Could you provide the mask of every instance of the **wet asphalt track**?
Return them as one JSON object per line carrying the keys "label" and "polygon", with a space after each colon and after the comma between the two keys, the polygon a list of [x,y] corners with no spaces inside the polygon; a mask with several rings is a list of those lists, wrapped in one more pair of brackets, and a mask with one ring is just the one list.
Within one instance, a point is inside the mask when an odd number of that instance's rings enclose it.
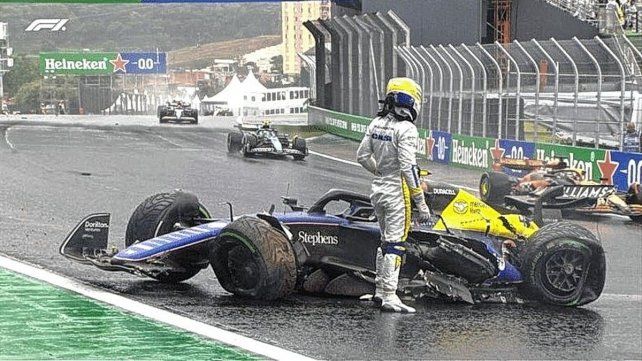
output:
{"label": "wet asphalt track", "polygon": [[[603,296],[596,302],[580,309],[561,309],[515,305],[479,305],[419,303],[417,315],[383,314],[356,300],[295,296],[274,305],[237,300],[219,287],[210,268],[186,283],[173,286],[159,284],[124,274],[108,273],[72,263],[58,255],[58,246],[69,230],[86,214],[101,211],[112,212],[112,240],[119,246],[130,213],[141,200],[153,193],[179,188],[195,192],[216,216],[224,217],[227,211],[218,202],[229,200],[234,202],[236,214],[267,209],[289,190],[290,196],[299,196],[301,203],[309,204],[329,188],[346,188],[367,193],[369,177],[365,171],[353,166],[315,156],[302,163],[289,160],[248,159],[227,156],[225,146],[226,127],[205,129],[189,126],[146,127],[105,127],[101,128],[36,126],[26,124],[0,125],[0,252],[157,306],[313,357],[325,359],[430,359],[438,358],[477,359],[500,358],[642,359],[642,227],[623,218],[601,217],[581,224],[600,234],[608,257],[607,283]],[[351,159],[355,144],[325,136],[311,143],[311,149]],[[436,165],[431,167],[437,177],[471,187],[476,187],[478,173],[471,171],[455,170]]]}

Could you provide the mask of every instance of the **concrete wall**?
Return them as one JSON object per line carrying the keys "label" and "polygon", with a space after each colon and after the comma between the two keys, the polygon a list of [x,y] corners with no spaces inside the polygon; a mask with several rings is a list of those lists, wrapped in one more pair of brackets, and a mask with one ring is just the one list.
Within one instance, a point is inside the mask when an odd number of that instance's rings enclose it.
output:
{"label": "concrete wall", "polygon": [[592,38],[598,34],[598,29],[590,24],[574,17],[569,13],[564,11],[549,4],[542,0],[514,0],[512,15],[513,17],[513,38],[519,40],[529,40],[534,38],[540,40],[547,40],[553,37],[559,40],[571,39],[574,35],[581,39]]}
{"label": "concrete wall", "polygon": [[363,0],[362,5],[363,13],[392,10],[400,16],[411,28],[411,39],[412,45],[442,44],[458,44],[462,43],[473,44],[481,40],[486,30],[483,0]]}

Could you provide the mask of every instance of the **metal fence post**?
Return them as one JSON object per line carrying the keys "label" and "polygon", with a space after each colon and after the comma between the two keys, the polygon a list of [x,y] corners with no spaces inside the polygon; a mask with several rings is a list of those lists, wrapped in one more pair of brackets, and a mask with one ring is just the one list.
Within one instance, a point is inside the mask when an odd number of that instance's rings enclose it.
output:
{"label": "metal fence post", "polygon": [[624,105],[626,93],[626,76],[625,69],[620,59],[616,55],[603,41],[603,40],[596,36],[595,38],[598,42],[609,54],[616,62],[620,70],[621,76],[621,85],[620,108],[620,150],[623,150],[624,145],[625,125],[625,109]]}
{"label": "metal fence post", "polygon": [[[410,47],[415,53],[415,54],[427,68],[429,72],[429,90],[428,113],[428,129],[432,129],[432,107],[434,87],[434,74],[433,70],[428,61],[421,53],[418,48],[414,47]],[[425,89],[423,89],[424,93],[424,100],[425,98]]]}
{"label": "metal fence post", "polygon": [[[517,74],[516,95],[516,103],[515,126],[515,140],[519,140],[519,131],[520,117],[519,113],[521,98],[521,69],[516,61],[509,52],[505,49],[503,45],[496,41],[495,44],[507,57],[511,62],[515,65]],[[507,88],[511,85],[507,84]],[[534,130],[537,131],[537,129]]]}
{"label": "metal fence post", "polygon": [[[499,63],[480,43],[476,43],[477,47],[493,62],[496,68],[499,79],[498,90],[498,131],[497,138],[502,138],[502,130],[503,116],[502,112],[503,108],[503,75],[501,67]],[[486,120],[483,124],[482,136],[485,137],[487,136],[487,124]]]}
{"label": "metal fence post", "polygon": [[[378,12],[374,14],[384,26],[390,30],[391,36],[392,46],[398,46],[398,38],[397,34],[398,34],[397,30],[390,22],[387,18]],[[393,77],[398,75],[398,66],[397,57],[393,55],[391,63],[391,73],[387,78]]]}
{"label": "metal fence post", "polygon": [[[487,78],[488,76],[487,71],[483,63],[480,58],[475,55],[470,48],[462,43],[461,45],[468,53],[478,64],[481,67],[483,76],[482,81],[482,85],[483,89],[482,94],[482,125],[485,130],[484,124],[487,122]],[[483,136],[485,137],[485,131]]]}
{"label": "metal fence post", "polygon": [[450,65],[445,59],[437,50],[433,45],[430,45],[431,50],[441,59],[448,69],[449,75],[449,97],[448,112],[448,116],[447,131],[452,134],[452,108],[454,88],[453,71]]}
{"label": "metal fence post", "polygon": [[471,108],[470,126],[469,135],[474,137],[474,131],[475,109],[475,87],[476,78],[474,69],[470,62],[451,44],[449,47],[454,53],[458,55],[467,66],[469,68],[471,76]]}
{"label": "metal fence post", "polygon": [[553,66],[555,74],[554,93],[553,123],[553,134],[557,133],[557,120],[558,116],[559,96],[559,66],[552,57],[541,45],[536,39],[531,40],[544,55],[549,63]]}
{"label": "metal fence post", "polygon": [[350,114],[354,114],[354,108],[353,97],[352,95],[354,91],[353,76],[353,67],[352,63],[353,53],[353,40],[352,42],[353,35],[351,31],[349,30],[347,25],[342,23],[344,19],[336,18],[332,20],[345,35],[344,39],[347,39],[347,54],[343,54],[345,57],[343,62],[345,67],[347,68],[347,97],[347,108],[343,111]]}
{"label": "metal fence post", "polygon": [[[385,54],[384,50],[385,44],[385,33],[373,18],[371,14],[365,14],[364,17],[368,25],[372,27],[379,35],[378,51],[380,64],[379,69],[379,75],[377,76],[375,75],[375,79],[378,80],[377,85],[377,96],[383,98],[385,95],[382,91],[386,86],[385,82],[387,81],[385,78]],[[371,43],[371,55],[373,58],[373,64],[377,64],[374,60],[374,47]],[[377,70],[375,66],[375,74]]]}
{"label": "metal fence post", "polygon": [[601,66],[595,57],[577,37],[573,37],[573,39],[576,43],[582,49],[595,65],[598,73],[598,79],[597,100],[596,104],[598,111],[598,117],[596,122],[595,137],[595,149],[599,148],[600,130],[600,125],[602,118],[602,81],[603,83]]}
{"label": "metal fence post", "polygon": [[519,48],[526,56],[532,64],[534,66],[536,77],[535,105],[535,120],[534,124],[535,130],[534,139],[536,143],[538,140],[538,129],[539,121],[540,87],[540,72],[538,64],[532,56],[526,50],[519,41],[515,40],[514,42]]}
{"label": "metal fence post", "polygon": [[[422,80],[420,80],[422,91],[425,89],[425,71],[419,60],[415,58],[410,49],[410,47],[401,47],[400,50],[402,50],[408,58],[412,65],[418,70],[417,75]],[[422,106],[417,117],[420,119],[419,125],[423,125],[424,116],[424,110]]]}
{"label": "metal fence post", "polygon": [[395,53],[399,56],[406,65],[406,72],[405,76],[414,79],[415,77],[415,71],[414,67],[412,63],[405,53],[403,52],[403,48],[399,46],[396,46],[393,48]]}
{"label": "metal fence post", "polygon": [[[363,68],[368,66],[367,58],[364,58],[364,40],[363,42],[364,35],[359,26],[351,18],[344,15],[341,19],[342,19],[347,28],[351,30],[352,37],[356,39],[356,49],[353,50],[353,58],[351,58],[351,67],[353,70],[353,77],[354,93],[349,94],[353,99],[353,104],[355,104],[357,108],[357,113],[362,116],[365,115],[364,104],[365,97],[363,93],[365,89],[364,82],[364,73]],[[356,63],[354,60],[356,54]],[[354,49],[354,42],[353,44],[352,43]]]}
{"label": "metal fence post", "polygon": [[457,130],[458,134],[462,134],[462,123],[463,117],[462,119],[463,105],[463,87],[464,83],[463,78],[463,71],[460,65],[456,59],[451,55],[443,45],[439,45],[440,49],[446,54],[455,65],[458,70],[460,76],[459,77],[458,110],[458,121]]}
{"label": "metal fence post", "polygon": [[573,69],[575,77],[574,88],[574,110],[573,127],[574,131],[572,133],[572,145],[576,147],[577,139],[577,132],[574,130],[577,129],[577,123],[579,103],[579,71],[577,65],[574,60],[570,55],[561,45],[556,39],[552,38],[550,39],[565,57],[569,60]]}
{"label": "metal fence post", "polygon": [[[437,114],[437,121],[438,127],[437,125],[438,130],[441,130],[441,113],[442,107],[443,85],[443,71],[440,64],[437,61],[432,54],[431,55],[424,46],[420,46],[420,48],[425,54],[437,67],[438,72],[439,76],[439,102]],[[432,100],[432,94],[431,97]]]}

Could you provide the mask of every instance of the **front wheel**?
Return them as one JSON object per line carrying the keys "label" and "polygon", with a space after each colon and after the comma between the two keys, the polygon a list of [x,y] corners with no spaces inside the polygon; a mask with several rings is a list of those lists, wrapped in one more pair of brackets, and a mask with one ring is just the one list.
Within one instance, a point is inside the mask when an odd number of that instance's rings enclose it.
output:
{"label": "front wheel", "polygon": [[[171,193],[161,193],[153,195],[144,200],[134,211],[128,222],[125,238],[125,243],[127,247],[137,243],[175,231],[177,224],[181,227],[191,227],[196,225],[194,218],[210,218],[210,214],[194,195],[183,192],[175,192]],[[177,283],[189,279],[198,273],[203,267],[178,259],[177,262],[182,269],[149,276],[163,283]]]}
{"label": "front wheel", "polygon": [[528,299],[538,300],[545,303],[563,306],[579,306],[592,302],[600,296],[605,282],[606,264],[604,251],[600,242],[590,231],[574,223],[562,221],[544,226],[530,238],[519,252],[520,269],[524,278],[522,292]]}
{"label": "front wheel", "polygon": [[289,240],[282,234],[265,221],[258,218],[246,216],[234,221],[222,230],[217,240],[212,243],[210,251],[210,263],[221,286],[227,291],[235,295],[254,299],[273,300],[286,297],[294,291],[297,273],[295,255]]}
{"label": "front wheel", "polygon": [[229,153],[236,153],[240,151],[243,147],[243,133],[239,132],[230,132],[232,133],[228,133],[227,142],[227,148]]}

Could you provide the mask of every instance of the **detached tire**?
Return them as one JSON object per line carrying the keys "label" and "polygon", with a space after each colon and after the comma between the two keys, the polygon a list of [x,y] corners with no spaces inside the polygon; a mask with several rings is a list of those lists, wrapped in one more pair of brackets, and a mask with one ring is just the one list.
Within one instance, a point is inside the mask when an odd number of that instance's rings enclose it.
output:
{"label": "detached tire", "polygon": [[[634,183],[628,189],[625,201],[626,201],[627,205],[637,205],[642,207],[642,186],[638,183]],[[638,223],[642,223],[642,216],[630,216],[631,220]]]}
{"label": "detached tire", "polygon": [[509,176],[500,172],[487,172],[482,175],[479,188],[481,200],[489,204],[496,205],[503,205],[505,202],[504,197],[510,194],[512,189],[511,181]]}
{"label": "detached tire", "polygon": [[522,274],[524,279],[521,291],[526,298],[560,306],[579,306],[592,302],[600,296],[605,282],[606,266],[605,255],[600,242],[590,231],[574,223],[562,221],[544,226],[528,240],[525,246],[519,253]]}
{"label": "detached tire", "polygon": [[284,235],[273,228],[266,221],[256,218],[247,216],[234,221],[222,230],[217,240],[213,242],[210,251],[210,262],[220,284],[227,291],[235,295],[248,298],[264,300],[273,300],[286,297],[294,291],[297,274],[296,262],[294,252],[289,241]]}
{"label": "detached tire", "polygon": [[232,133],[228,133],[227,142],[227,148],[229,153],[236,153],[240,151],[243,147],[243,133],[239,132],[230,132]]}
{"label": "detached tire", "polygon": [[[175,192],[173,193],[161,193],[153,195],[144,200],[134,211],[128,222],[125,238],[125,245],[128,247],[139,241],[143,241],[175,231],[175,224],[179,223],[183,226],[190,227],[195,225],[193,219],[199,217],[210,218],[209,212],[198,200],[196,196],[183,192]],[[163,283],[177,283],[189,279],[198,273],[203,267],[197,266],[183,265],[184,271],[169,272],[152,277]]]}
{"label": "detached tire", "polygon": [[297,137],[293,139],[292,148],[299,151],[303,153],[303,155],[295,155],[293,156],[294,160],[300,161],[304,160],[306,155],[307,155],[307,145],[305,139]]}

